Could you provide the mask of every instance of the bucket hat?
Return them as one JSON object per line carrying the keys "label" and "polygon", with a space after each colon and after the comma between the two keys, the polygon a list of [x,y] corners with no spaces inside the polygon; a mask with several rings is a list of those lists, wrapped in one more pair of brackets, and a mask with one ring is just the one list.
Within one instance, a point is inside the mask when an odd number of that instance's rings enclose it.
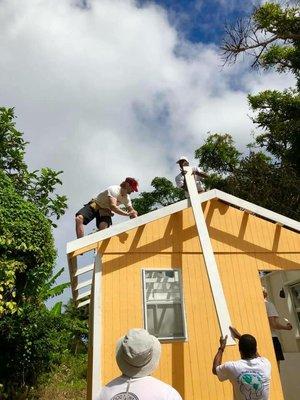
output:
{"label": "bucket hat", "polygon": [[159,340],[154,336],[149,334],[145,329],[136,328],[128,331],[126,335],[120,338],[117,343],[116,350],[116,359],[118,366],[124,375],[134,378],[144,377],[150,375],[157,367],[159,362],[161,351],[161,346]]}

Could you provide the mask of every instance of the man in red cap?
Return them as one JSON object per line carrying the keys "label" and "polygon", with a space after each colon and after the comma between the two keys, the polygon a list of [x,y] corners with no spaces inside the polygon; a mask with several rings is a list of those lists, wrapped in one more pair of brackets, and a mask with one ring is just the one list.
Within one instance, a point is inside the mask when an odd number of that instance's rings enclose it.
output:
{"label": "man in red cap", "polygon": [[[102,192],[100,193],[87,204],[77,212],[75,217],[77,238],[80,238],[84,236],[84,225],[86,225],[96,217],[96,225],[99,230],[107,229],[112,224],[112,217],[115,213],[124,216],[128,216],[131,218],[137,218],[137,211],[133,209],[130,197],[129,195],[133,192],[138,192],[138,183],[136,179],[128,177],[119,185],[112,185]],[[119,207],[120,205],[124,205],[126,210]]]}

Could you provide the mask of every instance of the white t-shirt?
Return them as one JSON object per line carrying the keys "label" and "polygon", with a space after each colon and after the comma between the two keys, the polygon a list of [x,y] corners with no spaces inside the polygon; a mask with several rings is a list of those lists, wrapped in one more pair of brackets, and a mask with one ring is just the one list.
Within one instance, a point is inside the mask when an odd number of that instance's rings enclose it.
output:
{"label": "white t-shirt", "polygon": [[[268,318],[269,317],[279,317],[279,315],[274,305],[274,304],[269,301],[265,299],[265,304]],[[272,337],[278,337],[278,334],[277,336],[276,331],[271,328],[271,331]]]}
{"label": "white t-shirt", "polygon": [[153,377],[149,376],[141,378],[131,378],[130,381],[127,396],[126,395],[129,379],[128,377],[122,375],[112,381],[102,388],[97,400],[183,400],[179,394],[173,387]]}
{"label": "white t-shirt", "polygon": [[132,205],[130,197],[128,194],[122,196],[121,193],[121,186],[117,185],[112,185],[102,192],[94,199],[100,208],[105,209],[109,209],[110,207],[109,201],[109,197],[113,197],[117,200],[117,204],[118,206],[121,204],[125,205],[125,207],[132,207]]}
{"label": "white t-shirt", "polygon": [[234,400],[269,400],[269,389],[271,370],[271,364],[266,358],[260,357],[248,360],[242,360],[226,362],[216,368],[217,375],[220,381],[228,380],[232,383],[234,392]]}
{"label": "white t-shirt", "polygon": [[[194,175],[195,180],[198,192],[201,192],[205,190],[202,181],[203,178],[202,177],[198,175]],[[184,184],[184,174],[183,174],[180,172],[175,178],[176,186],[179,188],[183,188]],[[192,170],[193,172],[197,172],[201,173],[202,172],[199,167],[193,167]]]}

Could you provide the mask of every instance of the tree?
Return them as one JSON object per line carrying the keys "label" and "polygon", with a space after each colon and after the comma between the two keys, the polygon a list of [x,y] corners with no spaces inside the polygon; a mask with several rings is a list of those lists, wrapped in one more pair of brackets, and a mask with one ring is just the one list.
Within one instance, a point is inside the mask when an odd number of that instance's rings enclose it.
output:
{"label": "tree", "polygon": [[252,66],[261,66],[265,68],[276,67],[279,72],[292,70],[299,79],[300,53],[300,49],[299,45],[300,37],[300,18],[299,7],[289,6],[285,7],[273,2],[268,2],[263,5],[255,9],[251,16],[244,19],[240,19],[233,25],[226,25],[226,34],[221,47],[225,62],[236,62],[238,56],[244,53],[249,54],[253,59]]}
{"label": "tree", "polygon": [[0,279],[1,283],[0,290],[0,316],[7,313],[16,312],[23,303],[35,299],[40,287],[51,275],[56,255],[51,230],[51,224],[35,205],[21,197],[17,192],[10,178],[2,171],[0,171]]}
{"label": "tree", "polygon": [[58,219],[63,215],[67,206],[67,200],[66,196],[57,194],[53,195],[55,189],[57,185],[61,185],[62,183],[59,177],[63,171],[55,171],[49,168],[42,168],[41,171],[30,171],[24,160],[27,143],[23,138],[23,134],[16,129],[14,119],[14,109],[0,107],[0,168],[10,179],[15,188],[16,192],[25,199],[33,203],[51,222],[54,227],[53,218]]}
{"label": "tree", "polygon": [[70,319],[60,312],[59,304],[49,311],[44,303],[48,297],[61,293],[68,284],[63,284],[52,287],[60,272],[51,278],[56,255],[52,233],[53,224],[51,217],[59,218],[64,212],[66,205],[66,197],[54,194],[56,185],[62,183],[58,177],[60,173],[47,168],[38,171],[30,172],[24,160],[25,150],[27,144],[15,127],[13,109],[0,108],[0,283],[0,398],[13,400],[18,398],[19,394],[26,398],[29,387],[35,383],[39,374],[49,369],[53,363],[59,362],[63,354],[70,351],[72,338],[72,327],[76,321]]}
{"label": "tree", "polygon": [[[223,135],[217,134],[213,134],[208,137],[206,141],[200,148],[195,151],[195,157],[198,159],[199,165],[209,171],[211,180],[210,184],[214,187],[239,197],[295,219],[299,219],[300,215],[300,179],[292,165],[279,163],[274,157],[270,157],[264,151],[257,151],[253,145],[249,145],[249,154],[242,155],[238,152],[232,139],[228,134]],[[218,162],[214,163],[217,158]]]}
{"label": "tree", "polygon": [[133,204],[139,215],[142,215],[149,212],[154,210],[162,206],[166,206],[172,204],[185,198],[184,191],[174,186],[171,181],[163,177],[157,177],[152,180],[151,185],[155,189],[150,192],[142,192],[139,197],[133,200]]}

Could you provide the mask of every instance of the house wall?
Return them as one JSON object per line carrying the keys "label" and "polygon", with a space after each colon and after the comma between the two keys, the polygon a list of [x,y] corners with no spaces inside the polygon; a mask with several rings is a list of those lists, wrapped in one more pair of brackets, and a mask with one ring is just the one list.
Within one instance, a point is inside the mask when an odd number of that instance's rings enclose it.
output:
{"label": "house wall", "polygon": [[[218,346],[220,332],[216,313],[191,208],[176,214],[166,217],[105,241],[99,247],[103,262],[102,291],[103,313],[102,315],[103,331],[102,383],[106,383],[119,374],[114,355],[116,340],[130,328],[143,326],[142,280],[141,268],[182,268],[183,291],[187,321],[188,340],[186,342],[164,343],[160,366],[154,375],[169,383],[177,389],[185,400],[232,399],[232,392],[230,383],[221,383],[211,374],[212,361]],[[233,325],[241,331],[255,335],[258,341],[261,354],[272,361],[273,370],[272,375],[271,400],[283,399],[280,382],[273,351],[269,327],[262,295],[258,271],[262,269],[299,268],[299,239],[297,234],[217,201],[205,203],[204,209],[211,239]],[[224,361],[239,358],[237,346],[226,347]]]}

